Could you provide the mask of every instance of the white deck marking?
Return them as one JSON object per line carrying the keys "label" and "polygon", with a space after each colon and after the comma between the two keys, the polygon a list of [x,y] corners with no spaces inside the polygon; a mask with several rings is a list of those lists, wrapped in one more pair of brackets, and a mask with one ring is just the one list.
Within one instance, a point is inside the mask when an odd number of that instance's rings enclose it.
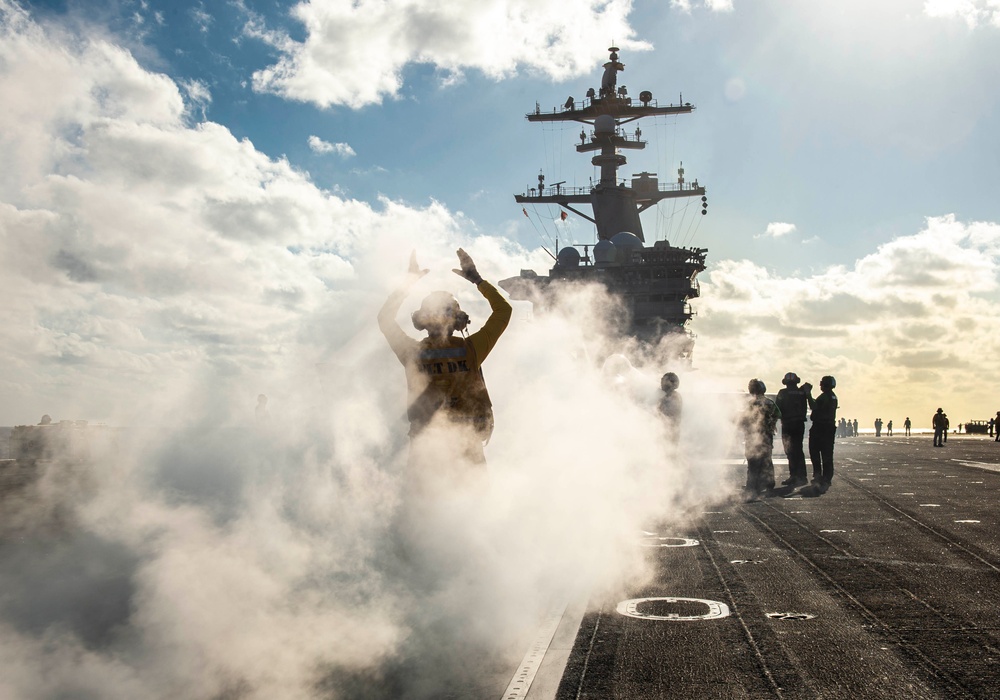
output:
{"label": "white deck marking", "polygon": [[805,620],[814,619],[815,615],[807,613],[785,612],[774,612],[765,614],[768,618],[784,620]]}
{"label": "white deck marking", "polygon": [[695,547],[700,545],[699,541],[695,539],[678,537],[663,537],[651,536],[649,537],[644,537],[640,543],[640,546],[649,547]]}
{"label": "white deck marking", "polygon": [[[672,597],[651,597],[626,600],[619,603],[616,609],[619,614],[640,619],[670,621],[695,621],[726,618],[730,613],[729,607],[725,603],[709,600],[692,598]],[[708,612],[703,615],[696,615],[684,616],[676,614],[660,615],[653,615],[641,613],[638,609],[640,605],[649,602],[661,602],[668,603],[691,602],[700,603],[708,606]]]}
{"label": "white deck marking", "polygon": [[956,520],[953,522],[958,523],[980,523],[980,520],[968,519],[964,519],[962,520]]}
{"label": "white deck marking", "polygon": [[1000,464],[996,463],[990,463],[952,458],[951,461],[956,462],[964,466],[993,471],[1000,471]]}
{"label": "white deck marking", "polygon": [[542,623],[539,634],[530,647],[504,693],[501,700],[523,700],[526,696],[535,677],[562,618],[568,604],[568,600],[564,603],[555,606],[545,618]]}

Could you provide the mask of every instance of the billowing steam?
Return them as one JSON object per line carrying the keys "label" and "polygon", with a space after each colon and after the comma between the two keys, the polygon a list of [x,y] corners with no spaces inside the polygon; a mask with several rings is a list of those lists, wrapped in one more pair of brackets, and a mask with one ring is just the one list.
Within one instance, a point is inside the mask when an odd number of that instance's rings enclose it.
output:
{"label": "billowing steam", "polygon": [[[0,515],[0,662],[6,670],[0,685],[4,697],[184,698],[434,698],[502,670],[518,659],[541,614],[586,586],[593,591],[645,575],[639,539],[643,528],[679,526],[702,503],[719,495],[718,433],[729,429],[721,411],[695,398],[707,389],[696,373],[680,372],[685,411],[679,448],[668,445],[656,406],[665,359],[647,358],[640,368],[613,352],[617,343],[602,333],[606,320],[600,291],[582,287],[560,301],[572,314],[535,315],[519,304],[507,331],[483,366],[496,412],[496,429],[487,450],[489,490],[466,489],[458,479],[431,494],[414,492],[407,470],[404,372],[375,326],[375,294],[358,308],[365,322],[347,337],[333,336],[326,356],[296,359],[250,386],[193,376],[189,385],[145,408],[145,419],[82,459],[40,463],[36,482],[7,492]],[[454,290],[478,329],[490,310],[472,286],[448,272],[450,251],[443,249],[425,254],[437,271],[404,302],[400,323],[433,288]],[[253,415],[261,388],[269,388],[268,415]]]}
{"label": "billowing steam", "polygon": [[[102,34],[77,38],[70,29],[37,24],[20,5],[0,0],[0,89],[11,109],[0,111],[0,155],[0,277],[5,359],[1,381],[9,414],[54,417],[45,434],[67,437],[54,459],[0,468],[0,698],[129,699],[416,699],[445,697],[512,670],[542,615],[581,590],[597,591],[644,577],[641,529],[680,527],[705,499],[719,496],[719,431],[730,432],[725,412],[697,398],[714,389],[703,376],[668,363],[666,348],[641,353],[612,339],[617,307],[592,287],[572,290],[551,314],[535,316],[522,304],[484,366],[497,425],[487,450],[489,488],[469,489],[447,458],[424,460],[419,469],[445,477],[430,494],[415,488],[409,464],[404,372],[376,327],[376,312],[404,273],[411,248],[431,271],[402,306],[402,323],[430,290],[453,290],[478,329],[490,310],[473,287],[450,272],[463,246],[491,282],[546,263],[500,235],[469,237],[474,223],[435,202],[421,209],[388,200],[367,204],[320,188],[284,160],[273,160],[217,123],[193,123],[177,83],[146,70]],[[656,405],[662,372],[679,372],[685,409],[679,446],[668,444]],[[59,426],[60,419],[101,419],[108,427]],[[256,411],[260,394],[268,396],[267,413]]]}

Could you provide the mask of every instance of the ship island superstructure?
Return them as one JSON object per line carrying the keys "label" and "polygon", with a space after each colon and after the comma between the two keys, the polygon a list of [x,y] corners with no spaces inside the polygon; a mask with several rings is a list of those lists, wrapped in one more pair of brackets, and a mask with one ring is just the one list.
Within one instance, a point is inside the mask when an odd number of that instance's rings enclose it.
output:
{"label": "ship island superstructure", "polygon": [[[707,191],[697,180],[685,181],[683,166],[679,168],[676,182],[661,183],[655,173],[643,172],[633,175],[630,184],[619,177],[618,170],[628,162],[622,151],[644,149],[647,144],[639,127],[627,132],[623,125],[651,116],[687,114],[695,109],[690,103],[659,105],[649,91],[642,91],[634,101],[624,85],[618,86],[618,73],[626,68],[619,60],[618,48],[612,46],[599,91],[590,88],[580,104],[570,97],[562,107],[546,113],[537,106],[534,112],[525,115],[530,122],[555,122],[576,121],[585,125],[575,150],[579,153],[593,153],[591,163],[600,170],[599,180],[587,188],[568,188],[562,183],[546,186],[543,173],[538,176],[538,185],[515,197],[520,204],[554,204],[595,224],[598,239],[590,244],[570,244],[557,251],[555,264],[546,278],[530,270],[522,270],[520,276],[502,280],[499,284],[515,300],[526,300],[544,308],[552,301],[552,293],[562,285],[578,282],[599,282],[622,300],[628,317],[621,324],[624,334],[655,345],[668,334],[678,342],[673,343],[677,355],[689,359],[693,341],[685,326],[693,314],[688,301],[701,293],[695,276],[705,269],[706,248],[673,247],[666,239],[647,244],[639,214],[662,201],[674,198],[701,197],[701,214],[707,214]],[[581,208],[590,205],[591,216]]]}

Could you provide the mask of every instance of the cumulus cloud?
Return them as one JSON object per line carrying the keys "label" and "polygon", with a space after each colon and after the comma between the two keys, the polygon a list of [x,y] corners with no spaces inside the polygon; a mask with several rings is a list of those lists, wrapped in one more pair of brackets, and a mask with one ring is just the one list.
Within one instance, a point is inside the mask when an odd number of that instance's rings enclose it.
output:
{"label": "cumulus cloud", "polygon": [[345,159],[355,156],[356,152],[349,144],[342,142],[334,143],[328,142],[314,135],[309,135],[308,142],[310,149],[319,154],[328,154],[333,153]]}
{"label": "cumulus cloud", "polygon": [[696,353],[702,367],[709,372],[737,377],[768,376],[776,379],[789,370],[814,379],[826,373],[836,374],[845,409],[852,413],[885,414],[888,406],[909,405],[917,416],[930,416],[942,392],[947,392],[959,413],[973,419],[993,412],[991,396],[978,380],[978,368],[1000,345],[1000,336],[985,319],[995,317],[1000,225],[985,222],[961,223],[952,215],[928,219],[924,230],[888,242],[850,267],[833,267],[806,277],[780,277],[749,261],[720,261],[702,283],[703,296],[697,303],[698,316],[693,325],[700,338]]}
{"label": "cumulus cloud", "polygon": [[764,233],[755,235],[755,238],[768,237],[777,238],[785,236],[795,232],[797,230],[795,224],[782,222],[772,222],[768,224]]}
{"label": "cumulus cloud", "polygon": [[982,24],[987,24],[996,27],[1000,27],[1000,2],[996,0],[925,0],[924,7],[924,13],[930,17],[941,18],[955,18],[963,20],[970,29]]}
{"label": "cumulus cloud", "polygon": [[253,79],[255,89],[322,106],[341,105],[357,108],[399,95],[405,67],[412,64],[430,64],[442,73],[445,83],[468,70],[477,70],[492,78],[507,77],[523,69],[561,80],[589,71],[604,56],[594,55],[594,47],[605,47],[610,35],[623,49],[640,50],[650,46],[635,39],[628,18],[632,8],[632,0],[588,0],[575,4],[570,12],[561,0],[467,0],[440,5],[413,3],[406,0],[364,0],[350,4],[334,0],[310,0],[296,5],[292,14],[306,27],[307,37],[300,42],[264,26],[259,17],[253,17],[244,31],[275,46],[283,54],[278,63],[256,72]]}
{"label": "cumulus cloud", "polygon": [[686,13],[690,13],[695,5],[699,5],[711,11],[718,12],[729,12],[734,9],[732,0],[703,0],[699,4],[690,0],[671,0],[671,6],[676,8]]}

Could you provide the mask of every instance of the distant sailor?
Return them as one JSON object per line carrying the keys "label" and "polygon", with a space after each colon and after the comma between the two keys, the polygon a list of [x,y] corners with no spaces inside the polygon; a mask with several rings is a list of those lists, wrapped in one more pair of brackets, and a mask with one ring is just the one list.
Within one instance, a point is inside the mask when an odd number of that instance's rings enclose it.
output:
{"label": "distant sailor", "polygon": [[912,424],[910,418],[907,416],[904,421],[904,432],[905,436],[911,436],[911,426]]}
{"label": "distant sailor", "polygon": [[511,306],[495,288],[480,276],[470,256],[460,248],[457,253],[462,268],[453,271],[473,283],[490,304],[492,312],[483,327],[471,336],[457,337],[452,334],[466,330],[470,319],[450,293],[441,291],[429,294],[411,317],[417,331],[426,331],[428,336],[419,342],[408,336],[396,322],[396,315],[409,289],[429,271],[418,268],[415,255],[411,256],[408,278],[402,287],[390,295],[378,315],[379,326],[393,351],[404,366],[409,394],[407,414],[410,422],[410,467],[425,473],[432,472],[439,480],[475,480],[485,477],[484,445],[490,438],[494,425],[492,405],[483,376],[482,364],[508,325],[512,311]]}
{"label": "distant sailor", "polygon": [[834,376],[823,376],[820,381],[821,395],[814,399],[809,395],[808,400],[811,411],[812,424],[809,434],[809,450],[813,471],[812,485],[815,489],[815,495],[821,495],[830,488],[834,472],[833,454],[836,429],[836,413],[838,406],[838,400],[833,390],[837,386]]}
{"label": "distant sailor", "polygon": [[773,448],[773,436],[781,413],[776,404],[764,396],[766,389],[765,385],[761,380],[754,378],[748,384],[749,401],[740,419],[740,425],[744,434],[744,452],[747,462],[747,475],[744,496],[745,500],[749,502],[768,494],[775,486],[773,462],[771,456]]}
{"label": "distant sailor", "polygon": [[932,426],[934,430],[933,443],[934,447],[943,447],[944,436],[946,429],[945,417],[942,408],[939,407],[932,418]]}

